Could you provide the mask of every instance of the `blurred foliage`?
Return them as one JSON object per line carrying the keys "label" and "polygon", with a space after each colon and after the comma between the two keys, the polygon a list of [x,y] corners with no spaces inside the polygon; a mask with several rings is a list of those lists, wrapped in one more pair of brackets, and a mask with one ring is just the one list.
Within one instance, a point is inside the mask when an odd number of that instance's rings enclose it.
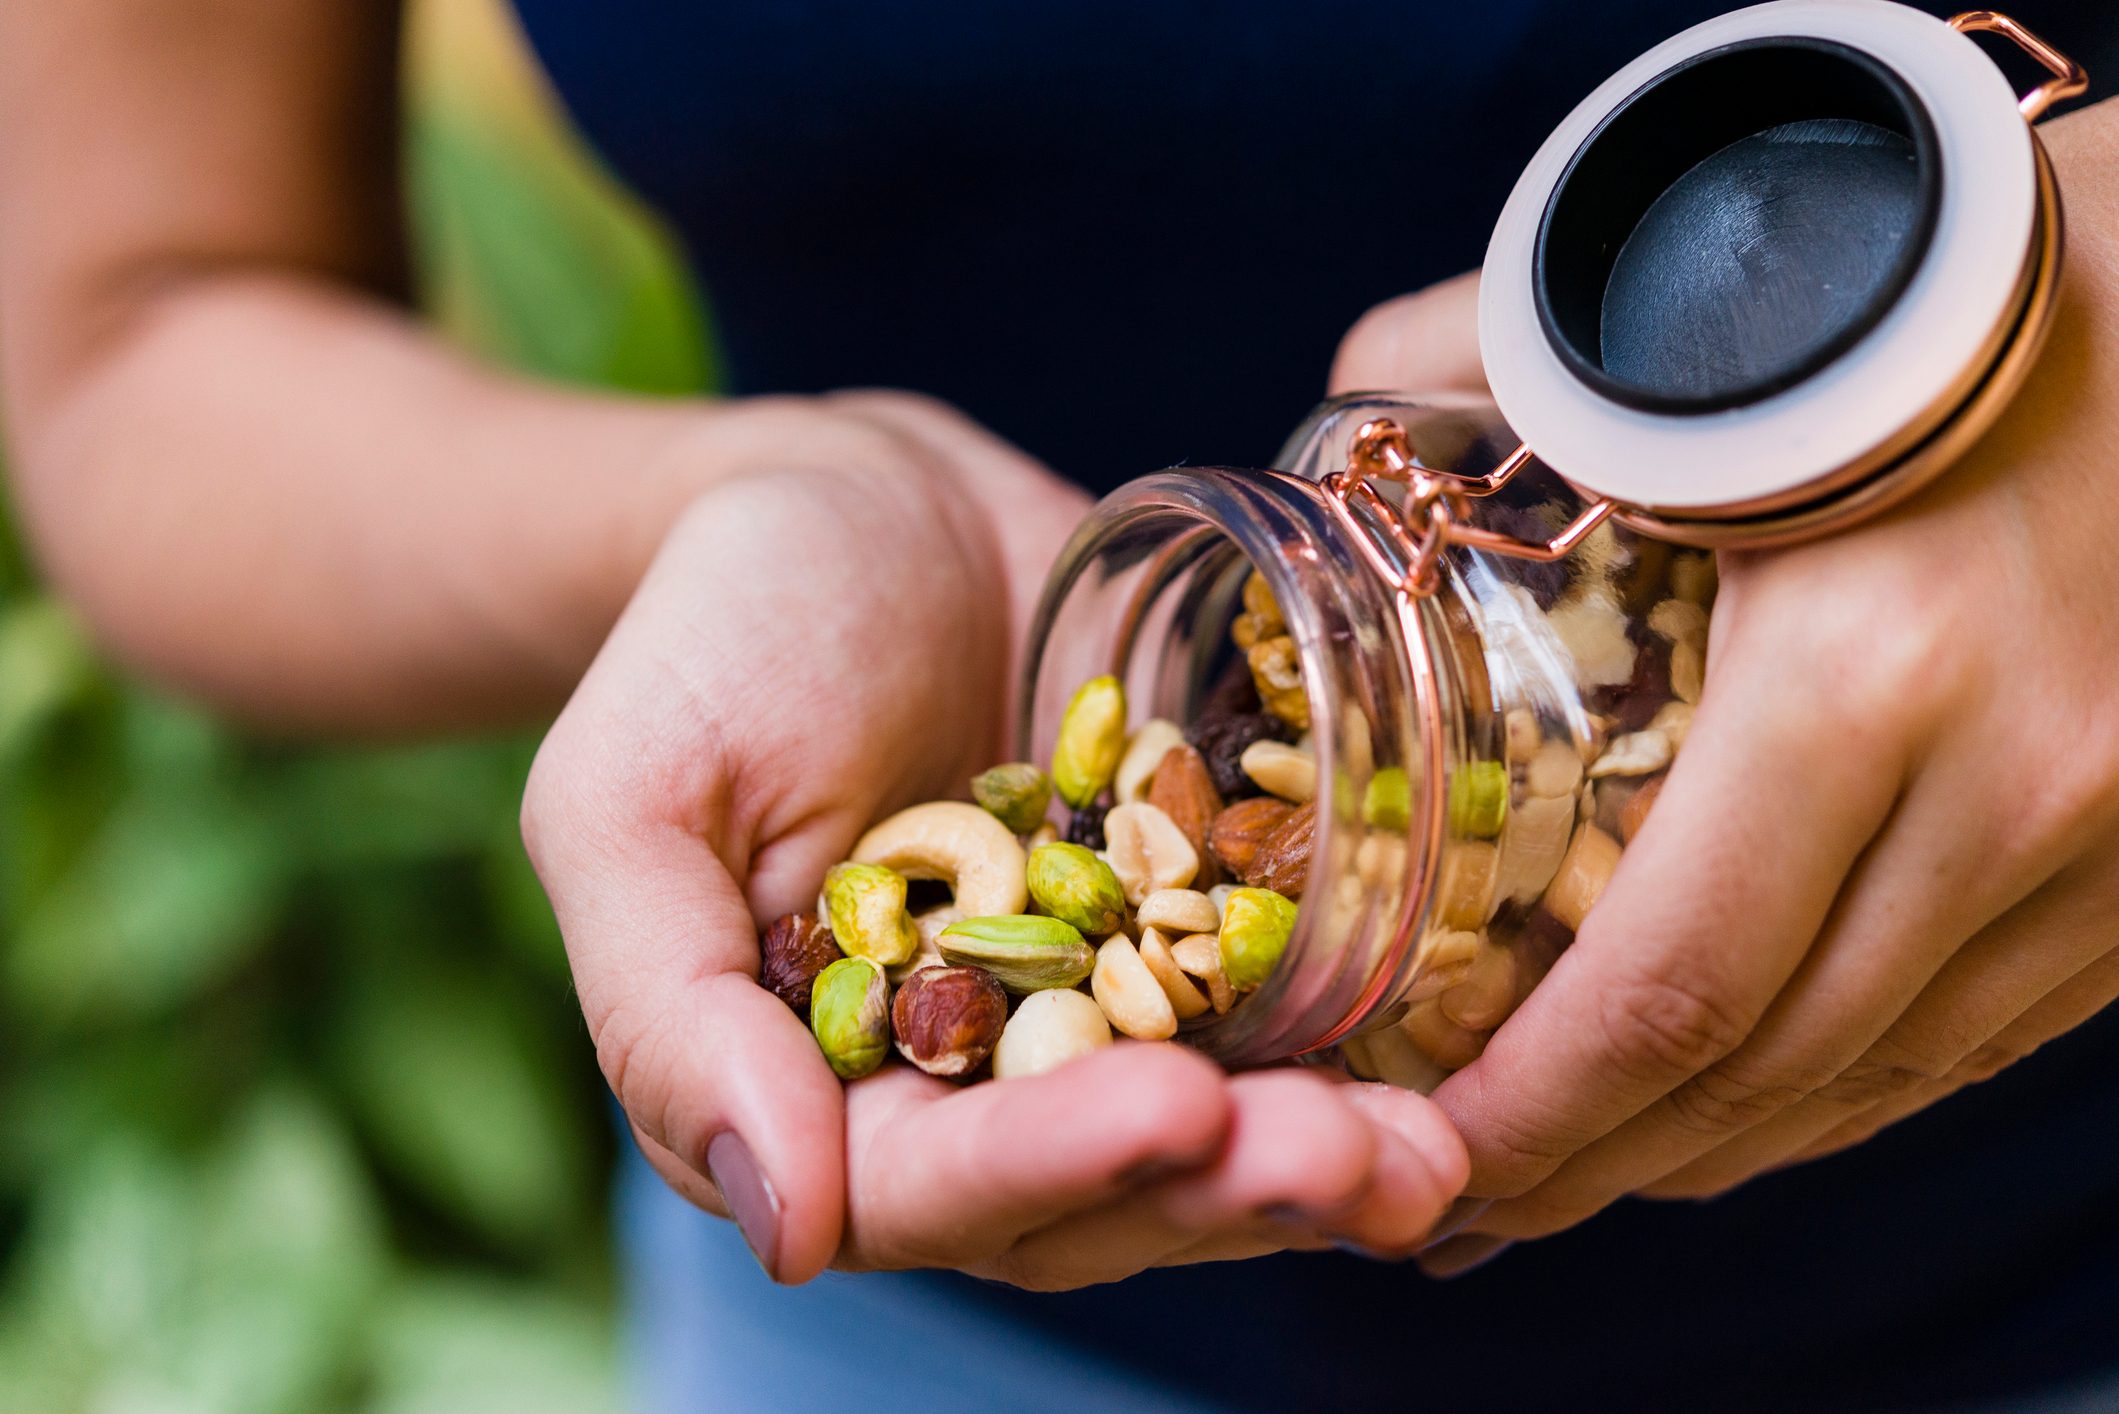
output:
{"label": "blurred foliage", "polygon": [[[0,1410],[270,1414],[286,1411],[594,1411],[618,1402],[613,1287],[605,1208],[612,1135],[551,920],[516,836],[516,803],[534,742],[514,738],[386,748],[307,747],[256,739],[120,678],[99,663],[67,611],[35,582],[0,503],[0,1299]],[[449,334],[485,355],[552,377],[657,392],[698,391],[708,379],[699,309],[668,244],[558,124],[493,0],[427,0],[411,24],[408,176],[430,313]]]}

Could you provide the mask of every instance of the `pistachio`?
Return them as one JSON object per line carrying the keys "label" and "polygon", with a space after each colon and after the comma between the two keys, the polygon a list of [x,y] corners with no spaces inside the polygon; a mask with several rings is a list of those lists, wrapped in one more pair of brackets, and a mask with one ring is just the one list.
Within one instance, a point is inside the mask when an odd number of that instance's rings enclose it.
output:
{"label": "pistachio", "polygon": [[868,958],[886,967],[909,960],[919,948],[919,933],[905,909],[906,879],[891,869],[875,864],[841,863],[828,872],[825,883],[825,897],[832,933],[840,948],[850,957]]}
{"label": "pistachio", "polygon": [[1284,633],[1255,643],[1246,648],[1246,657],[1265,710],[1299,732],[1310,727],[1309,699],[1303,681],[1299,659],[1292,637]]}
{"label": "pistachio", "polygon": [[1316,764],[1313,756],[1299,748],[1275,741],[1261,740],[1247,747],[1239,759],[1240,767],[1262,790],[1296,805],[1311,801],[1316,791]]}
{"label": "pistachio", "polygon": [[993,1052],[993,1071],[999,1079],[1021,1078],[1049,1072],[1074,1059],[1110,1045],[1113,1035],[1100,1007],[1090,996],[1071,989],[1042,990],[1026,998],[1008,1021]]}
{"label": "pistachio", "polygon": [[1235,991],[1228,979],[1222,962],[1219,938],[1213,934],[1202,934],[1177,940],[1169,945],[1172,957],[1182,972],[1197,979],[1205,985],[1212,1008],[1216,1014],[1226,1013],[1235,1003]]}
{"label": "pistachio", "polygon": [[1271,797],[1256,797],[1231,804],[1215,818],[1209,833],[1209,849],[1222,868],[1235,877],[1242,878],[1252,869],[1258,853],[1265,843],[1294,810],[1287,803]]}
{"label": "pistachio", "polygon": [[1114,777],[1113,787],[1116,803],[1131,803],[1147,799],[1154,776],[1169,750],[1184,744],[1182,729],[1175,723],[1159,717],[1146,722],[1131,735]]}
{"label": "pistachio", "polygon": [[1190,1019],[1208,1010],[1208,999],[1177,964],[1169,943],[1155,926],[1143,926],[1137,948],[1139,956],[1164,992],[1172,1007],[1174,1016],[1180,1021]]}
{"label": "pistachio", "polygon": [[939,951],[947,964],[980,966],[993,973],[1009,991],[1022,994],[1053,988],[1072,988],[1088,977],[1094,965],[1094,954],[1077,929],[1058,918],[1029,915],[973,917],[948,926],[936,941]]}
{"label": "pistachio", "polygon": [[1297,913],[1296,904],[1276,892],[1261,888],[1238,888],[1231,893],[1225,909],[1219,939],[1222,968],[1231,986],[1245,992],[1263,983],[1276,966],[1289,941]]}
{"label": "pistachio", "polygon": [[964,802],[942,801],[916,805],[900,811],[869,830],[856,844],[852,856],[856,862],[886,866],[911,879],[941,880],[950,884],[957,906],[968,916],[1020,913],[1026,902],[1024,851],[1009,828],[979,806]]}
{"label": "pistachio", "polygon": [[971,785],[974,801],[1015,834],[1024,835],[1036,831],[1044,822],[1051,795],[1051,781],[1033,764],[1017,762],[994,766],[973,779]]}
{"label": "pistachio", "polygon": [[842,1079],[855,1080],[876,1070],[888,1055],[890,1022],[889,986],[881,966],[866,956],[850,956],[828,965],[814,982],[810,1018],[811,1029],[833,1071]]}
{"label": "pistachio", "polygon": [[1105,834],[1111,865],[1123,887],[1126,902],[1137,905],[1151,893],[1161,889],[1186,887],[1196,878],[1200,860],[1195,848],[1167,814],[1149,803],[1114,806],[1105,819]]}
{"label": "pistachio", "polygon": [[1088,804],[1112,782],[1125,745],[1126,700],[1123,688],[1116,676],[1104,675],[1084,683],[1075,693],[1061,719],[1053,756],[1052,779],[1062,798],[1077,809]]}
{"label": "pistachio", "polygon": [[1137,922],[1144,928],[1157,928],[1175,935],[1217,931],[1220,920],[1216,904],[1204,893],[1189,889],[1170,888],[1156,891],[1142,900],[1137,912]]}
{"label": "pistachio", "polygon": [[1370,827],[1404,834],[1409,826],[1411,802],[1410,778],[1403,767],[1391,766],[1379,769],[1370,779],[1363,795],[1362,818]]}
{"label": "pistachio", "polygon": [[1578,929],[1601,894],[1616,868],[1621,852],[1619,843],[1592,824],[1585,823],[1577,828],[1567,854],[1543,899],[1544,908],[1570,929]]}
{"label": "pistachio", "polygon": [[1102,935],[1116,930],[1123,922],[1127,901],[1122,886],[1109,865],[1086,846],[1069,843],[1051,843],[1033,850],[1028,859],[1027,880],[1030,897],[1043,913],[1068,923],[1085,935]]}
{"label": "pistachio", "polygon": [[1112,1026],[1122,1033],[1141,1040],[1164,1040],[1176,1033],[1177,1019],[1172,1002],[1131,941],[1122,935],[1111,937],[1100,945],[1091,979],[1092,996]]}
{"label": "pistachio", "polygon": [[1640,776],[1660,771],[1669,765],[1673,755],[1670,738],[1661,730],[1646,729],[1616,738],[1587,770],[1591,779],[1613,776]]}
{"label": "pistachio", "polygon": [[760,983],[800,1015],[808,1014],[815,977],[842,955],[829,926],[812,914],[790,913],[772,922],[761,941]]}
{"label": "pistachio", "polygon": [[1491,838],[1499,834],[1505,821],[1509,803],[1509,780],[1507,766],[1497,761],[1475,760],[1465,764],[1450,777],[1448,795],[1448,819],[1451,832],[1467,838]]}
{"label": "pistachio", "polygon": [[1007,1021],[1008,1005],[1005,991],[993,975],[980,968],[942,966],[921,970],[900,987],[892,1004],[893,1029],[898,1052],[925,1073],[947,1078],[962,1077],[979,1068],[996,1045]]}

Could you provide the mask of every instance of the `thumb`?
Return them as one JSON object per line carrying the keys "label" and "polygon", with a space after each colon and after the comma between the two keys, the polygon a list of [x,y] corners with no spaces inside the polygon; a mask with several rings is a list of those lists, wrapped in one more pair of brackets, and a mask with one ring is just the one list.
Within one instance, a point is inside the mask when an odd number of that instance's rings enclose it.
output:
{"label": "thumb", "polygon": [[1479,351],[1477,320],[1479,275],[1476,270],[1375,306],[1357,321],[1342,340],[1331,371],[1329,392],[1428,390],[1486,392],[1486,382]]}
{"label": "thumb", "polygon": [[524,806],[524,837],[560,924],[581,1002],[605,1077],[656,1166],[680,1193],[735,1220],[762,1267],[778,1282],[803,1282],[825,1268],[840,1247],[845,1217],[844,1096],[802,1020],[756,982],[757,928],[737,884],[699,835],[674,822],[645,822],[599,793],[598,773],[577,771],[571,741],[556,727],[533,771]]}

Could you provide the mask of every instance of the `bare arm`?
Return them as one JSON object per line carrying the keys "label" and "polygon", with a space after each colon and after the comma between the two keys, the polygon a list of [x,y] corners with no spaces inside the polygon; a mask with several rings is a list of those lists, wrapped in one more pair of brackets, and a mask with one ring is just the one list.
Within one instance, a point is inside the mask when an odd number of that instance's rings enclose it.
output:
{"label": "bare arm", "polygon": [[385,730],[523,716],[557,706],[633,588],[668,523],[692,494],[775,442],[752,415],[740,429],[702,406],[582,395],[500,376],[447,352],[404,317],[397,176],[395,7],[355,0],[73,0],[0,8],[0,385],[22,511],[47,567],[118,653],[147,670],[255,717],[295,726]]}

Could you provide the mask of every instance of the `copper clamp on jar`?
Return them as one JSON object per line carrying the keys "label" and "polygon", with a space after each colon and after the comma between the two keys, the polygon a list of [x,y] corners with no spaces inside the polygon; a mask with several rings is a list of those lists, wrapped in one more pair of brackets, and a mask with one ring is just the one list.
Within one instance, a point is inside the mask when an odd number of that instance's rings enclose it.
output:
{"label": "copper clamp on jar", "polygon": [[[1527,166],[1498,219],[1483,269],[1478,327],[1492,397],[1361,394],[1319,408],[1270,472],[1191,467],[1140,478],[1099,503],[1055,567],[1035,627],[1021,730],[1026,757],[1049,746],[1069,693],[1088,676],[1120,673],[1141,717],[1191,721],[1229,698],[1232,625],[1253,570],[1279,606],[1300,667],[1317,778],[1314,846],[1295,933],[1274,975],[1237,1007],[1190,1023],[1186,1039],[1236,1065],[1333,1050],[1356,1072],[1424,1088],[1473,1058],[1569,942],[1679,749],[1701,686],[1717,547],[1768,548],[1843,530],[1899,502],[1944,471],[1990,426],[2028,374],[2050,326],[2061,253],[2060,192],[2032,122],[2087,86],[2081,69],[2007,16],[1980,10],[1943,22],[1890,0],[1778,0],[1710,20],[1655,47],[1603,83],[1563,121]],[[1971,34],[2010,39],[2053,77],[2020,99]]]}

